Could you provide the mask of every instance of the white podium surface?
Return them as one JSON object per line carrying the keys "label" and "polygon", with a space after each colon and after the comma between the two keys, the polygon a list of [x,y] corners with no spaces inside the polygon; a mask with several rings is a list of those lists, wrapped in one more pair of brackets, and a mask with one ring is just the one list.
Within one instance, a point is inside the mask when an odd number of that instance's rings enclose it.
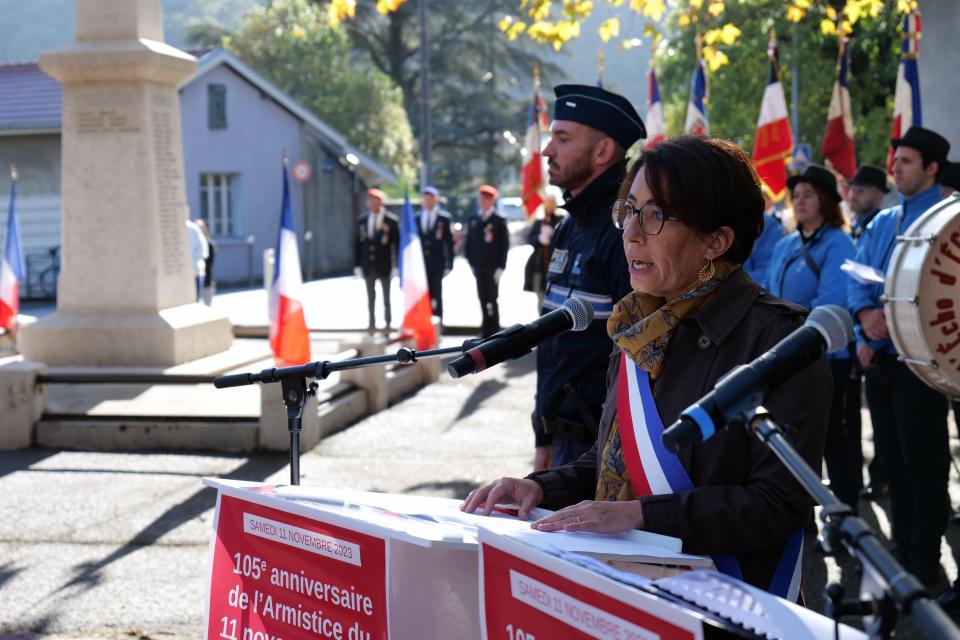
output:
{"label": "white podium surface", "polygon": [[[545,533],[530,529],[529,522],[504,514],[488,517],[460,512],[460,500],[223,480],[205,478],[203,483],[219,491],[212,533],[207,600],[207,637],[225,640],[241,640],[245,630],[290,638],[336,637],[335,628],[301,636],[292,621],[311,626],[316,611],[323,613],[325,622],[341,622],[344,638],[477,639],[481,634],[478,551],[480,530],[488,529],[525,546],[537,543],[569,551],[599,551],[626,559],[639,555],[663,557],[665,562],[683,563],[679,539],[636,531],[610,536],[568,533]],[[281,580],[292,570],[303,573],[305,584],[320,584],[370,598],[370,614],[339,610],[335,603],[301,598],[303,589],[294,594],[265,580],[276,572]],[[262,604],[268,596],[300,612],[295,618],[263,614]],[[538,509],[531,514],[536,519],[551,512]],[[249,575],[253,567],[260,567],[260,576]],[[243,594],[247,594],[248,608],[242,607]]]}

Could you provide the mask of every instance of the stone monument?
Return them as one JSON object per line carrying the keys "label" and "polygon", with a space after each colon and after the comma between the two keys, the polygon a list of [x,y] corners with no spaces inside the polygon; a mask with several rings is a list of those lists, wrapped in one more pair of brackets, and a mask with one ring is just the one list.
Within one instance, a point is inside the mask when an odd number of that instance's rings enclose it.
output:
{"label": "stone monument", "polygon": [[185,222],[188,216],[186,201],[177,85],[195,72],[195,58],[163,43],[161,0],[76,0],[76,43],[41,56],[40,68],[63,84],[62,151],[62,261],[56,313],[22,329],[19,344],[25,358],[55,365],[174,365],[230,348],[233,331],[227,318],[198,303],[190,264]]}

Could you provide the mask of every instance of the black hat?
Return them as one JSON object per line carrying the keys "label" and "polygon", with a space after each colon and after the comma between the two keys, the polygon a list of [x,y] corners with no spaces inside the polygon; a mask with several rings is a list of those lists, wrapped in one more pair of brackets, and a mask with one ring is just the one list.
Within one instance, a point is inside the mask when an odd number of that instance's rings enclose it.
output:
{"label": "black hat", "polygon": [[889,192],[885,170],[874,165],[861,165],[849,183],[851,185],[873,186],[879,189],[885,193]]}
{"label": "black hat", "polygon": [[566,84],[554,87],[556,98],[554,119],[572,121],[587,125],[608,135],[624,149],[628,149],[639,139],[646,137],[646,129],[640,116],[628,100],[622,96],[595,86]]}
{"label": "black hat", "polygon": [[939,181],[941,185],[949,187],[960,192],[960,163],[955,162],[945,161],[943,170],[942,170]]}
{"label": "black hat", "polygon": [[817,186],[836,202],[840,202],[842,198],[838,190],[836,178],[832,172],[822,166],[814,164],[809,164],[802,174],[790,176],[787,181],[788,188],[792,191],[796,184],[803,182],[807,182]]}
{"label": "black hat", "polygon": [[928,160],[936,161],[942,166],[946,160],[950,149],[950,143],[942,136],[928,129],[914,126],[909,128],[905,135],[898,139],[891,139],[891,145],[895,149],[902,145],[921,151]]}

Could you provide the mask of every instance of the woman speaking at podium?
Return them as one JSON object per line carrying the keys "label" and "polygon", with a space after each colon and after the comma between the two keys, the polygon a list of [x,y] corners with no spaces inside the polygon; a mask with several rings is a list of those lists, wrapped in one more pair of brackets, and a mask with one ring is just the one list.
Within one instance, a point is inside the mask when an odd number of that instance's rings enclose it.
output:
{"label": "woman speaking at podium", "polygon": [[[793,601],[797,601],[803,529],[812,516],[813,501],[771,450],[744,428],[720,430],[713,438],[673,455],[660,444],[660,434],[731,369],[759,356],[800,326],[806,310],[769,295],[741,269],[762,227],[763,201],[759,181],[748,156],[731,142],[703,137],[680,137],[647,149],[630,169],[613,210],[613,224],[622,229],[625,253],[633,291],[617,303],[607,327],[615,346],[608,371],[608,387],[597,440],[592,450],[571,464],[530,474],[526,479],[502,478],[470,493],[461,509],[489,513],[495,504],[516,502],[523,518],[536,505],[557,511],[530,526],[543,531],[582,531],[612,533],[635,528],[681,538],[684,552],[712,556],[719,570]],[[832,388],[827,360],[822,358],[770,393],[765,404],[775,419],[791,427],[794,447],[816,469],[822,456]]]}

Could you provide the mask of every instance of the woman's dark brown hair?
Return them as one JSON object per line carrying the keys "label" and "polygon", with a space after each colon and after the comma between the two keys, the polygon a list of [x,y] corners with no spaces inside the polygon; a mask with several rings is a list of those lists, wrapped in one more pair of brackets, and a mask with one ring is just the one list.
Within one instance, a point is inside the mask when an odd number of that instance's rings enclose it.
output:
{"label": "woman's dark brown hair", "polygon": [[641,168],[645,168],[645,179],[655,201],[663,210],[666,215],[674,217],[701,234],[708,234],[726,225],[734,231],[734,241],[724,256],[732,262],[743,263],[750,254],[754,243],[762,230],[764,205],[759,179],[749,157],[734,143],[716,138],[684,136],[664,141],[645,151],[631,167],[620,189],[620,197],[625,198]]}
{"label": "woman's dark brown hair", "polygon": [[[824,225],[847,229],[847,223],[844,217],[839,204],[835,199],[830,197],[825,190],[815,183],[807,181],[801,181],[796,184],[804,182],[813,188],[818,200],[820,215],[823,217]],[[790,197],[792,202],[793,194],[791,190]]]}

